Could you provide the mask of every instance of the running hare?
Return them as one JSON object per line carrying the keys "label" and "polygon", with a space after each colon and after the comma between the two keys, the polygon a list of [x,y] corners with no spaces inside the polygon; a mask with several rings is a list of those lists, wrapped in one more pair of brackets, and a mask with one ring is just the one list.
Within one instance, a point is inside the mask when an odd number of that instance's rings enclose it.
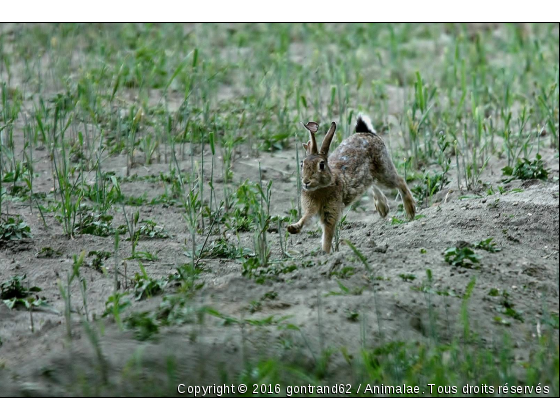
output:
{"label": "running hare", "polygon": [[380,189],[375,185],[376,182],[390,188],[398,188],[403,199],[405,211],[411,220],[415,215],[415,202],[404,179],[398,175],[383,140],[376,134],[369,118],[359,115],[355,129],[356,133],[344,140],[332,154],[328,156],[329,148],[336,129],[336,124],[332,122],[319,151],[315,137],[318,127],[316,121],[303,124],[310,133],[310,139],[307,144],[302,144],[306,151],[306,159],[301,163],[302,185],[302,202],[304,213],[299,221],[287,227],[288,232],[295,234],[299,233],[303,227],[314,215],[319,214],[323,229],[322,248],[325,253],[330,252],[336,225],[344,208],[360,197],[372,185],[375,206],[381,216],[385,217],[389,210],[387,199]]}

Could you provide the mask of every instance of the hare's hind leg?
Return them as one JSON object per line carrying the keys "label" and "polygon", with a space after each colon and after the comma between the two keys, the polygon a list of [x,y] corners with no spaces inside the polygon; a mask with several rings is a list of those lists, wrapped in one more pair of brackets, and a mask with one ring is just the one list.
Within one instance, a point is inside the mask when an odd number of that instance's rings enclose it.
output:
{"label": "hare's hind leg", "polygon": [[415,201],[404,179],[397,174],[396,170],[392,164],[392,170],[385,174],[384,180],[380,180],[384,185],[390,188],[394,188],[398,189],[403,200],[404,208],[410,220],[414,219],[416,211],[415,205],[416,205]]}
{"label": "hare's hind leg", "polygon": [[404,207],[407,214],[410,220],[414,219],[416,212],[416,204],[414,199],[407,185],[405,180],[399,176],[397,182],[397,186],[403,199]]}
{"label": "hare's hind leg", "polygon": [[375,207],[380,216],[384,218],[386,217],[389,211],[389,207],[388,202],[386,197],[380,189],[375,185],[372,186]]}
{"label": "hare's hind leg", "polygon": [[404,179],[399,176],[393,163],[386,149],[384,149],[380,158],[380,163],[379,167],[376,167],[372,174],[377,181],[389,188],[394,188],[398,189],[403,200],[404,208],[410,220],[414,218],[416,211],[415,205],[416,205],[415,201]]}

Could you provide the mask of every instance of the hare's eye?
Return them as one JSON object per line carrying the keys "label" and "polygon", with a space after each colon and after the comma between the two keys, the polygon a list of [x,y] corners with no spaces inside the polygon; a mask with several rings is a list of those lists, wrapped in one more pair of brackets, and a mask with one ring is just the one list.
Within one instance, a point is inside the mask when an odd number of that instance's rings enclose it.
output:
{"label": "hare's eye", "polygon": [[324,161],[321,161],[319,165],[320,169],[320,170],[324,170],[325,169],[325,165]]}

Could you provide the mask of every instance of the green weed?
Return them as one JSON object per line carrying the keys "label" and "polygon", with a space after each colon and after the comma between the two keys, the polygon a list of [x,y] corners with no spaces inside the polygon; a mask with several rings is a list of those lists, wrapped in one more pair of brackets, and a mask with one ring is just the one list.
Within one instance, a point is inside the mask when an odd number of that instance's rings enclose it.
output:
{"label": "green weed", "polygon": [[510,177],[504,182],[509,182],[514,179],[519,179],[523,180],[532,179],[539,179],[544,181],[548,180],[549,172],[545,167],[540,155],[537,154],[536,158],[531,161],[526,158],[520,159],[514,167],[507,166],[502,169],[503,174]]}
{"label": "green weed", "polygon": [[18,216],[17,218],[9,217],[2,221],[0,221],[0,240],[18,240],[32,237],[30,228],[27,224],[22,218]]}
{"label": "green weed", "polygon": [[458,266],[468,268],[480,268],[480,263],[481,257],[477,254],[470,248],[467,246],[462,247],[453,247],[447,248],[444,252],[444,258],[446,262],[454,266]]}
{"label": "green weed", "polygon": [[140,300],[151,297],[162,292],[165,289],[169,282],[169,279],[163,278],[165,279],[156,280],[150,277],[147,273],[143,265],[139,263],[141,273],[136,273],[133,279],[134,285],[134,294],[136,300]]}
{"label": "green weed", "polygon": [[501,248],[499,248],[493,238],[488,238],[486,239],[474,244],[474,247],[478,249],[482,249],[487,251],[491,253],[493,253],[501,251]]}
{"label": "green weed", "polygon": [[50,247],[43,247],[37,254],[37,258],[49,258],[49,259],[58,257],[62,255],[62,251],[56,250]]}

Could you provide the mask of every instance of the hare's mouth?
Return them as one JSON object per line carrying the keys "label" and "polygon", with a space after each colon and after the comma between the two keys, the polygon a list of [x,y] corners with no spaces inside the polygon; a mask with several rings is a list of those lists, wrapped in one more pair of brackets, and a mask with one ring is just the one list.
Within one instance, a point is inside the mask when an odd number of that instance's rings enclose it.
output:
{"label": "hare's mouth", "polygon": [[311,185],[307,186],[304,184],[302,184],[302,188],[306,191],[314,191],[320,188],[319,186],[315,185]]}

